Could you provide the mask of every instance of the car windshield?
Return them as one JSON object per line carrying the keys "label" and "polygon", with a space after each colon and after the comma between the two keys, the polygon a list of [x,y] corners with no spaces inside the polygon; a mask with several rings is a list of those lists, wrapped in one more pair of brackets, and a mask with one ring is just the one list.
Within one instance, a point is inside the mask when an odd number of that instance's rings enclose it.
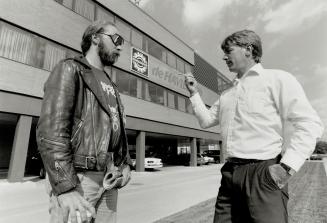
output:
{"label": "car windshield", "polygon": [[[145,153],[145,157],[151,157],[155,158],[156,157],[156,153],[152,152],[150,152],[146,151]],[[134,151],[130,151],[130,158],[132,159],[136,159],[136,152]]]}

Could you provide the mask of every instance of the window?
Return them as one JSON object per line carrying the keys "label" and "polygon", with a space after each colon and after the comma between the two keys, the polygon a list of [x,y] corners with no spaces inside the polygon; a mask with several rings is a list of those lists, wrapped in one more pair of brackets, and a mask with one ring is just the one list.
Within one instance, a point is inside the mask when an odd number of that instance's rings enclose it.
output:
{"label": "window", "polygon": [[123,94],[129,95],[133,97],[137,97],[137,77],[136,77],[125,72],[121,70],[115,69],[116,73],[116,83],[118,87],[119,92]]}
{"label": "window", "polygon": [[107,21],[114,22],[114,15],[109,12],[103,8],[99,6],[97,6],[96,9],[96,20],[103,20]]}
{"label": "window", "polygon": [[178,110],[185,112],[186,112],[186,101],[185,97],[181,96],[177,96],[178,100]]}
{"label": "window", "polygon": [[0,42],[0,56],[1,56],[20,62],[28,64],[31,64],[32,56],[34,52],[33,51],[33,50],[37,44],[36,39],[35,41],[35,36],[20,30],[16,28],[3,23],[0,23],[1,25]]}
{"label": "window", "polygon": [[141,49],[143,48],[143,38],[142,34],[134,29],[132,29],[132,44],[138,48]]}
{"label": "window", "polygon": [[172,67],[175,68],[176,68],[176,56],[170,52],[168,52],[167,57],[167,64]]}
{"label": "window", "polygon": [[155,57],[156,58],[166,63],[166,52],[165,48],[160,45],[151,39],[148,38],[148,53]]}
{"label": "window", "polygon": [[5,23],[0,22],[0,56],[30,65],[36,67],[48,70],[52,70],[55,65],[61,60],[67,57],[73,57],[79,55],[74,51],[70,50],[52,42],[46,40],[37,36],[24,31]]}
{"label": "window", "polygon": [[176,105],[175,100],[175,94],[172,92],[167,92],[168,96],[168,107],[175,109],[176,109],[175,103]]}
{"label": "window", "polygon": [[128,77],[129,75],[129,95],[135,97],[137,97],[137,77],[133,76],[135,75],[130,75],[129,73]]}
{"label": "window", "polygon": [[130,42],[131,28],[128,24],[124,22],[120,19],[117,18],[116,20],[116,24],[119,31],[121,35],[126,41]]}
{"label": "window", "polygon": [[149,101],[153,102],[158,104],[165,105],[166,98],[165,93],[166,95],[166,91],[161,87],[149,82],[145,81],[143,81],[144,86],[143,91],[143,99]]}
{"label": "window", "polygon": [[159,86],[157,86],[157,103],[161,104],[162,105],[166,105],[165,100],[166,102],[165,97],[166,93],[165,92],[167,91],[163,90],[165,89]]}
{"label": "window", "polygon": [[148,39],[144,34],[142,37],[142,50],[146,52],[148,52]]}
{"label": "window", "polygon": [[43,68],[47,70],[52,70],[54,67],[58,62],[66,57],[66,50],[63,48],[55,45],[49,42],[47,42],[45,47],[44,64]]}
{"label": "window", "polygon": [[185,72],[184,69],[184,63],[182,59],[178,57],[177,58],[177,70],[183,73]]}
{"label": "window", "polygon": [[148,86],[148,90],[150,98],[150,102],[151,101],[155,103],[157,103],[158,99],[157,101],[156,88],[157,87],[153,84],[148,82],[147,84]]}
{"label": "window", "polygon": [[46,41],[44,39],[38,38],[36,36],[35,41],[35,49],[32,50],[31,54],[31,58],[29,59],[30,63],[29,64],[35,67],[42,68],[44,68],[44,64],[45,52]]}
{"label": "window", "polygon": [[129,93],[129,79],[128,74],[122,71],[117,69],[116,72],[116,83],[118,87],[118,89],[120,93],[128,95]]}
{"label": "window", "polygon": [[93,21],[95,17],[94,15],[95,9],[95,4],[89,0],[75,0],[75,4],[74,11],[77,13],[90,20]]}
{"label": "window", "polygon": [[193,72],[192,66],[187,63],[185,63],[185,73],[191,72],[192,74]]}
{"label": "window", "polygon": [[186,102],[186,112],[192,114],[193,114],[193,110],[192,105],[189,99],[187,97]]}
{"label": "window", "polygon": [[142,98],[142,83],[143,83],[142,79],[138,78],[137,79],[137,98],[143,99]]}

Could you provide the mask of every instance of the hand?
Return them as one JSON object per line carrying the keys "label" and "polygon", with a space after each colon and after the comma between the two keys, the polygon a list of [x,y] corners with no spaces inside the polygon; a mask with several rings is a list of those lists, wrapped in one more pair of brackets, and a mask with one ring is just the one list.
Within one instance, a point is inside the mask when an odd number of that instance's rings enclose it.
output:
{"label": "hand", "polygon": [[191,73],[186,73],[185,75],[184,73],[185,80],[185,84],[187,88],[190,93],[190,96],[192,96],[198,92],[197,87],[197,82],[194,77]]}
{"label": "hand", "polygon": [[72,223],[83,222],[83,223],[90,222],[93,216],[94,219],[95,217],[95,208],[87,201],[82,197],[80,193],[74,190],[70,191],[62,194],[58,196],[58,201],[60,206],[63,210],[64,214],[64,221],[67,222],[68,220]]}
{"label": "hand", "polygon": [[278,186],[280,189],[284,187],[287,183],[289,179],[292,176],[279,164],[275,164],[270,166],[269,167],[269,171],[272,178]]}
{"label": "hand", "polygon": [[123,181],[122,182],[121,187],[123,187],[130,181],[131,177],[131,172],[130,167],[129,165],[125,165],[123,169],[122,170]]}

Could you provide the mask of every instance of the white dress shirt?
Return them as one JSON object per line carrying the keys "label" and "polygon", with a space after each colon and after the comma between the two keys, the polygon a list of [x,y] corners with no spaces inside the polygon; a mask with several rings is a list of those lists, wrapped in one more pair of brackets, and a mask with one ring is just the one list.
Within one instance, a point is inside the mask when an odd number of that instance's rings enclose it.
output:
{"label": "white dress shirt", "polygon": [[[195,114],[202,128],[207,128],[215,125],[220,124],[223,144],[222,150],[226,158],[231,157],[265,160],[275,158],[278,154],[283,153],[282,162],[289,166],[297,172],[305,161],[311,154],[315,147],[317,138],[321,137],[323,130],[323,126],[321,121],[317,114],[310,104],[301,86],[295,78],[290,74],[281,70],[264,69],[260,64],[256,64],[240,79],[234,80],[234,86],[222,93],[220,97],[212,106],[209,110],[205,106],[198,93],[190,98]],[[292,123],[294,130],[289,136],[284,136],[283,128],[286,122]],[[282,151],[282,147],[286,137],[290,137],[288,146]]]}

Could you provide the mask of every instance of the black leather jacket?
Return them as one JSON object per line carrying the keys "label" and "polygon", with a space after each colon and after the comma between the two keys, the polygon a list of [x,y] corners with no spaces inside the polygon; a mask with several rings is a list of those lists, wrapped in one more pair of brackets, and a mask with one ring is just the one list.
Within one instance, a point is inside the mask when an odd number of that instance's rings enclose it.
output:
{"label": "black leather jacket", "polygon": [[[68,59],[62,61],[54,68],[44,86],[44,97],[40,116],[36,132],[38,147],[52,187],[52,191],[56,196],[74,188],[79,184],[79,180],[76,174],[76,170],[83,169],[102,171],[105,169],[108,156],[107,152],[110,141],[111,130],[112,130],[109,108],[106,102],[105,97],[100,89],[90,66],[84,57]],[[114,152],[114,161],[116,166],[126,163],[130,165],[132,164],[128,153],[127,140],[123,118],[123,108],[116,85],[113,83],[118,100],[122,130],[121,139],[121,144],[118,149]]]}

